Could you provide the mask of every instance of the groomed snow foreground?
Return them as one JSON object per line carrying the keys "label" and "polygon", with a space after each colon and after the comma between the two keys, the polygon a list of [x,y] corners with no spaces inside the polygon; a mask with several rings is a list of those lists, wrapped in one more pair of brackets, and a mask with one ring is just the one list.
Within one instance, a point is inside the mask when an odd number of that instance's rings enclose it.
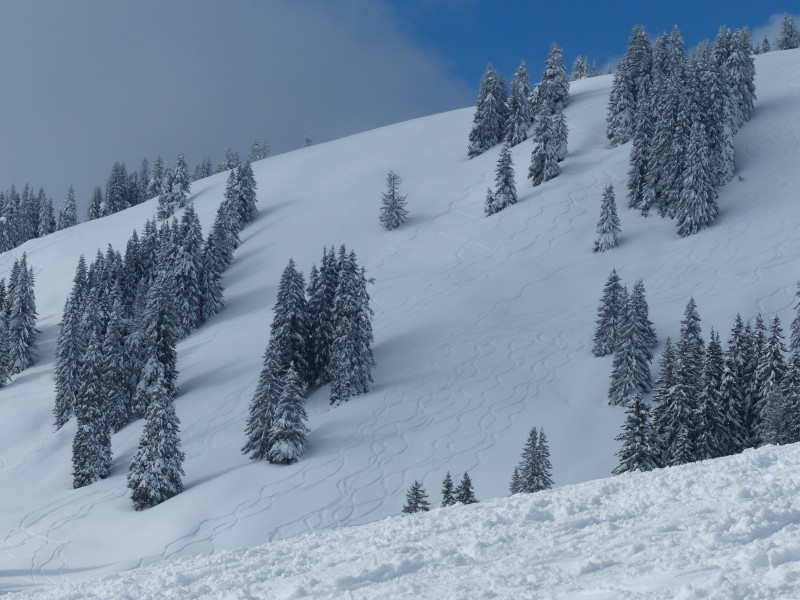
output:
{"label": "groomed snow foreground", "polygon": [[737,456],[651,472],[603,479],[531,495],[523,494],[473,505],[434,510],[426,514],[391,518],[372,524],[305,535],[246,550],[220,553],[211,557],[175,560],[89,581],[9,596],[13,598],[61,599],[134,598],[138,600],[172,598],[439,598],[584,598],[617,600],[625,598],[800,598],[800,445],[750,450]]}

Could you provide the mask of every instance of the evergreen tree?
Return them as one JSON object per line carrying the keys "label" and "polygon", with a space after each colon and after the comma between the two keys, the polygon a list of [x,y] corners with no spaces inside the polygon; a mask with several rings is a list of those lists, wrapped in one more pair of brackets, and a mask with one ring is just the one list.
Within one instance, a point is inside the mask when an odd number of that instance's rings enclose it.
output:
{"label": "evergreen tree", "polygon": [[280,370],[277,358],[270,342],[265,351],[262,368],[253,398],[249,407],[249,414],[245,431],[246,442],[242,449],[242,453],[247,455],[254,460],[263,460],[267,458],[272,446],[271,432],[276,411],[282,395]]}
{"label": "evergreen tree", "polygon": [[34,291],[34,275],[32,269],[28,270],[26,256],[24,253],[19,263],[19,274],[17,280],[9,291],[9,296],[11,300],[11,308],[8,327],[10,366],[12,374],[19,373],[33,364],[37,347],[38,330],[36,328],[36,319],[37,315]]}
{"label": "evergreen tree", "polygon": [[[784,356],[786,350],[783,344],[782,330],[779,318],[775,316],[771,324],[768,337],[758,357],[758,362],[755,375],[755,387],[753,411],[754,421],[752,427],[756,437],[755,444],[763,443],[767,432],[764,422],[768,408],[768,400],[773,393],[777,396],[787,369]],[[778,401],[782,401],[779,397]]]}
{"label": "evergreen tree", "polygon": [[549,110],[551,105],[545,104],[541,112],[537,114],[534,127],[534,148],[532,152],[528,177],[535,187],[555,177],[560,173],[559,158],[560,141],[556,137],[556,128],[553,116]]}
{"label": "evergreen tree", "polygon": [[674,446],[668,466],[676,466],[689,463],[695,461],[695,450],[694,445],[691,440],[691,436],[689,432],[689,426],[683,424],[679,424],[675,440]]}
{"label": "evergreen tree", "polygon": [[281,379],[280,383],[281,391],[274,413],[269,433],[270,447],[266,457],[270,462],[288,464],[295,462],[302,456],[306,443],[306,437],[309,432],[306,423],[308,419],[305,409],[304,385],[291,365]]}
{"label": "evergreen tree", "polygon": [[[8,339],[8,327],[4,313],[0,312],[0,388],[4,387],[9,383],[11,374],[10,367],[9,342]],[[0,297],[5,296],[5,281],[0,278]]]}
{"label": "evergreen tree", "polygon": [[582,56],[578,55],[575,59],[572,66],[572,71],[570,81],[576,81],[586,77],[587,69],[586,65]]}
{"label": "evergreen tree", "polygon": [[624,60],[615,74],[608,105],[608,111],[606,119],[607,127],[606,135],[612,147],[623,144],[630,140],[633,134],[633,128],[635,105],[635,101],[633,93],[634,87],[626,64]]}
{"label": "evergreen tree", "polygon": [[[782,443],[792,443],[800,441],[800,351],[794,350],[792,354],[781,384],[781,390],[783,398],[783,406],[777,405],[771,408],[783,408],[783,417],[786,422],[786,428],[782,429],[783,433],[788,433],[790,440]],[[775,426],[769,426],[769,429],[775,430]]]}
{"label": "evergreen tree", "polygon": [[516,494],[521,492],[522,482],[518,467],[515,467],[513,472],[511,481],[509,487],[509,491],[511,495]]}
{"label": "evergreen tree", "polygon": [[315,384],[322,384],[330,381],[330,352],[334,337],[334,315],[333,310],[336,290],[338,283],[338,272],[334,248],[329,251],[324,247],[321,264],[317,278],[310,277],[308,293],[309,335],[309,354],[311,358]]}
{"label": "evergreen tree", "polygon": [[446,507],[454,505],[457,501],[455,494],[455,488],[450,474],[448,470],[443,481],[441,496],[442,496],[441,507]]}
{"label": "evergreen tree", "polygon": [[489,196],[487,196],[487,203],[485,207],[485,212],[487,216],[500,211],[509,206],[517,203],[517,196],[512,159],[509,145],[505,144],[500,154],[495,171],[495,192],[491,194],[491,204],[489,204]]}
{"label": "evergreen tree", "polygon": [[147,184],[146,193],[146,198],[151,198],[160,197],[162,190],[162,186],[166,171],[164,162],[160,156],[158,156],[153,166],[152,174]]}
{"label": "evergreen tree", "polygon": [[678,234],[683,237],[693,234],[710,225],[718,215],[717,193],[714,185],[714,181],[708,154],[708,148],[705,138],[705,130],[702,124],[695,122],[692,130],[680,200],[677,206],[676,214]]}
{"label": "evergreen tree", "polygon": [[643,89],[650,80],[653,63],[653,53],[647,32],[642,26],[636,26],[632,29],[629,39],[627,48],[622,63],[627,73],[626,77],[630,86],[630,93],[637,108],[642,100]]}
{"label": "evergreen tree", "polygon": [[557,161],[560,162],[566,158],[568,147],[568,128],[564,111],[562,105],[556,105],[553,115],[553,123],[555,143]]}
{"label": "evergreen tree", "polygon": [[473,119],[473,126],[469,136],[468,157],[472,158],[481,154],[501,141],[505,135],[506,125],[506,108],[505,87],[502,83],[502,77],[496,73],[490,62],[487,67],[480,84],[479,93],[476,105],[476,109]]}
{"label": "evergreen tree", "polygon": [[760,53],[767,53],[771,51],[771,46],[769,41],[766,35],[765,36],[761,43],[760,49]]}
{"label": "evergreen tree", "polygon": [[217,167],[217,172],[221,172],[235,169],[239,167],[241,163],[239,155],[229,147],[226,149],[223,162]]}
{"label": "evergreen tree", "polygon": [[533,122],[533,113],[530,101],[530,78],[523,59],[515,72],[511,82],[511,87],[508,102],[508,125],[506,139],[509,145],[514,146],[526,140],[528,136],[528,131]]}
{"label": "evergreen tree", "polygon": [[617,344],[617,333],[622,316],[626,308],[624,300],[623,289],[620,279],[613,268],[603,288],[603,295],[600,301],[597,312],[596,328],[594,338],[593,355],[597,357],[605,356],[613,352]]}
{"label": "evergreen tree", "polygon": [[657,460],[658,466],[664,466],[669,454],[668,450],[671,434],[670,412],[672,407],[673,392],[676,382],[676,355],[670,338],[668,337],[665,342],[664,348],[661,354],[659,376],[656,382],[656,388],[653,398],[653,426],[658,447]]}
{"label": "evergreen tree", "polygon": [[102,188],[96,186],[93,191],[87,211],[87,220],[93,220],[104,216],[105,212],[105,202],[103,196]]}
{"label": "evergreen tree", "polygon": [[74,410],[77,422],[77,429],[73,442],[73,487],[78,488],[88,485],[109,475],[111,467],[111,443],[109,426],[106,414],[106,399],[103,394],[102,334],[98,303],[95,298],[90,296],[84,316],[83,325],[87,333],[85,351],[81,361],[79,373],[80,380],[79,391],[75,399]]}
{"label": "evergreen tree", "polygon": [[785,14],[783,18],[781,29],[777,42],[777,50],[785,50],[794,49],[800,47],[800,31],[793,17],[787,14]]}
{"label": "evergreen tree", "polygon": [[203,242],[201,225],[194,209],[191,205],[183,212],[180,229],[180,238],[174,258],[173,291],[178,320],[178,337],[185,337],[201,323],[201,310],[203,298],[202,281],[203,253]]}
{"label": "evergreen tree", "polygon": [[646,393],[652,390],[652,386],[649,365],[653,357],[649,349],[651,329],[644,321],[638,311],[640,302],[629,298],[626,304],[624,315],[620,320],[614,357],[609,392],[609,403],[613,405],[627,405],[633,396],[637,393]]}
{"label": "evergreen tree", "polygon": [[603,197],[601,208],[601,215],[596,230],[598,237],[594,245],[594,252],[604,252],[618,245],[618,235],[621,230],[620,222],[617,213],[613,186],[609,184],[604,188]]}
{"label": "evergreen tree", "polygon": [[569,80],[563,60],[562,50],[557,44],[553,43],[545,63],[545,67],[536,97],[537,101],[533,108],[535,114],[540,114],[544,106],[549,106],[551,111],[555,110],[556,106],[563,108],[567,106],[569,99]]}
{"label": "evergreen tree", "polygon": [[469,504],[477,503],[478,501],[474,493],[471,480],[467,472],[465,471],[461,481],[454,491],[454,495],[456,502],[466,505]]}
{"label": "evergreen tree", "polygon": [[145,424],[139,444],[130,466],[127,481],[135,511],[141,510],[155,506],[183,491],[182,477],[184,473],[182,465],[185,455],[180,448],[180,422],[176,414],[170,389],[173,385],[161,375],[151,385],[150,399],[145,417]]}
{"label": "evergreen tree", "polygon": [[537,491],[551,489],[553,485],[552,476],[552,465],[550,459],[550,454],[549,445],[543,428],[539,429],[539,438],[537,448],[537,453],[538,463],[536,473]]}
{"label": "evergreen tree", "polygon": [[369,282],[362,269],[358,269],[354,252],[345,257],[343,247],[339,262],[339,280],[334,299],[334,336],[330,351],[329,363],[331,382],[331,404],[347,401],[350,397],[367,392],[372,381],[371,370],[374,363],[371,347],[373,339],[371,324],[372,312],[366,287]]}
{"label": "evergreen tree", "polygon": [[40,203],[39,224],[38,237],[43,237],[56,231],[56,222],[52,200],[48,198],[42,198]]}
{"label": "evergreen tree", "polygon": [[304,387],[310,383],[311,371],[308,360],[308,351],[307,342],[309,330],[309,318],[305,295],[305,282],[301,273],[296,270],[294,261],[290,259],[282,274],[278,289],[276,302],[273,308],[273,318],[271,328],[270,343],[275,353],[281,375],[291,367],[295,370]]}
{"label": "evergreen tree", "polygon": [[112,168],[112,171],[106,184],[104,215],[112,214],[128,208],[130,195],[128,174],[125,163],[115,162]]}
{"label": "evergreen tree", "polygon": [[384,229],[391,230],[396,229],[406,221],[408,214],[406,207],[406,195],[399,194],[399,187],[402,181],[399,175],[395,174],[392,170],[387,174],[386,183],[387,190],[380,195],[382,200],[379,220]]}
{"label": "evergreen tree", "polygon": [[537,427],[532,427],[530,431],[521,455],[521,460],[515,470],[518,480],[516,491],[511,493],[532,493],[538,491],[539,479],[538,433]]}
{"label": "evergreen tree", "polygon": [[623,443],[617,454],[620,461],[617,467],[611,473],[617,475],[632,471],[648,471],[658,468],[658,445],[647,405],[643,402],[641,394],[637,394],[626,410],[626,418],[622,431],[615,439]]}
{"label": "evergreen tree", "polygon": [[112,307],[104,338],[102,342],[102,352],[101,365],[102,375],[101,382],[105,405],[106,418],[112,431],[117,432],[127,425],[129,421],[128,409],[130,405],[129,390],[127,383],[127,368],[125,350],[125,338],[127,334],[127,326],[123,312],[123,304],[120,296],[117,291],[114,295]]}
{"label": "evergreen tree", "polygon": [[256,202],[256,184],[250,164],[246,164],[231,170],[226,185],[224,204],[233,230],[237,235],[248,223],[254,219],[257,213]]}
{"label": "evergreen tree", "polygon": [[408,491],[406,497],[406,502],[401,511],[406,514],[411,514],[419,512],[426,512],[430,510],[430,506],[427,493],[422,486],[420,482],[415,480],[411,487]]}
{"label": "evergreen tree", "polygon": [[645,348],[654,348],[657,344],[657,338],[653,324],[649,319],[649,308],[646,299],[643,281],[640,279],[635,282],[632,291],[630,301],[636,321],[636,327],[642,337]]}
{"label": "evergreen tree", "polygon": [[73,186],[70,186],[66,199],[59,212],[57,227],[58,230],[62,230],[76,225],[78,221],[76,204]]}
{"label": "evergreen tree", "polygon": [[201,301],[199,308],[199,322],[202,323],[206,321],[219,311],[224,304],[224,289],[221,283],[222,276],[232,257],[232,247],[230,241],[225,239],[229,232],[223,230],[224,225],[216,220],[202,250],[202,257],[200,285]]}
{"label": "evergreen tree", "polygon": [[69,419],[73,413],[73,408],[80,384],[80,369],[82,357],[84,351],[81,325],[82,307],[72,292],[66,301],[56,343],[55,380],[56,394],[54,412],[56,430],[60,429]]}
{"label": "evergreen tree", "polygon": [[312,144],[313,143],[311,137],[308,135],[306,135],[304,139],[303,147],[310,147]]}
{"label": "evergreen tree", "polygon": [[795,296],[798,300],[795,306],[795,316],[792,321],[790,328],[790,333],[789,350],[792,351],[800,350],[800,281],[798,281]]}
{"label": "evergreen tree", "polygon": [[703,369],[702,389],[698,401],[698,424],[699,428],[695,451],[697,460],[704,460],[724,456],[723,444],[726,442],[724,429],[726,422],[722,394],[722,380],[724,376],[724,358],[719,338],[715,331],[711,329],[709,343],[706,351]]}
{"label": "evergreen tree", "polygon": [[774,389],[766,399],[762,424],[762,436],[764,444],[783,445],[798,441],[796,431],[798,414],[795,402],[786,397],[780,389]]}

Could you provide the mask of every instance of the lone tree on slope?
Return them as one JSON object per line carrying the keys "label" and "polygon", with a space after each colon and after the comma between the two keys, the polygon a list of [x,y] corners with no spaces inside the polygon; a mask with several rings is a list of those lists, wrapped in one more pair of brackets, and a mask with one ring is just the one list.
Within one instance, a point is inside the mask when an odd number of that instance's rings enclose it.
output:
{"label": "lone tree on slope", "polygon": [[425,512],[430,510],[430,506],[427,493],[422,486],[421,483],[415,480],[411,487],[408,491],[406,497],[406,502],[401,511],[406,514],[411,514],[419,512]]}
{"label": "lone tree on slope", "polygon": [[402,181],[399,175],[390,170],[386,179],[386,192],[382,193],[382,201],[379,219],[380,223],[385,229],[390,230],[396,229],[406,221],[408,216],[408,212],[406,208],[406,200],[407,196],[399,194],[399,187]]}
{"label": "lone tree on slope", "polygon": [[601,210],[601,215],[596,230],[598,234],[598,238],[595,242],[593,251],[596,253],[601,253],[618,245],[618,235],[621,230],[620,221],[617,214],[614,191],[613,185],[608,184],[604,189]]}

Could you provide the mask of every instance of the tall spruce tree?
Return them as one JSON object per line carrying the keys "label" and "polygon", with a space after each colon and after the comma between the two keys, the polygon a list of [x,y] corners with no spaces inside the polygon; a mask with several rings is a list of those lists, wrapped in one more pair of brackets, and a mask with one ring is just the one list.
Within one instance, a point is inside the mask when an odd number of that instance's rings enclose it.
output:
{"label": "tall spruce tree", "polygon": [[33,270],[28,268],[26,255],[24,253],[19,262],[19,276],[9,292],[11,307],[9,318],[9,342],[10,366],[12,374],[18,373],[34,364],[38,333],[36,326],[37,315],[34,290],[34,277]]}
{"label": "tall spruce tree", "polygon": [[399,175],[390,170],[386,179],[386,191],[381,194],[381,206],[379,218],[380,223],[385,229],[390,230],[396,229],[405,222],[408,216],[406,196],[399,193],[399,187],[402,181]]}
{"label": "tall spruce tree", "polygon": [[73,187],[70,186],[64,203],[59,212],[57,227],[58,230],[62,230],[76,225],[78,221],[76,201]]}
{"label": "tall spruce tree", "polygon": [[634,114],[632,143],[629,162],[628,181],[627,185],[628,191],[628,207],[634,209],[641,209],[643,204],[651,142],[654,129],[653,97],[650,93],[649,79],[645,79],[639,92],[639,99],[637,108]]}
{"label": "tall spruce tree", "polygon": [[562,108],[566,107],[569,101],[569,80],[563,59],[562,50],[554,41],[551,45],[548,57],[545,62],[545,66],[536,96],[536,102],[533,107],[536,114],[540,113],[545,105],[549,105],[551,113],[558,104]]}
{"label": "tall spruce tree", "polygon": [[526,140],[528,136],[528,131],[533,122],[533,112],[530,100],[530,80],[524,59],[515,72],[512,79],[508,103],[508,123],[506,139],[509,145],[514,146]]}
{"label": "tall spruce tree", "polygon": [[454,491],[454,495],[456,502],[466,505],[476,503],[478,502],[474,492],[471,480],[467,472],[465,471],[459,484]]}
{"label": "tall spruce tree", "polygon": [[623,61],[615,74],[610,95],[606,120],[607,125],[606,136],[612,148],[630,141],[633,134],[633,127],[635,108],[634,87],[627,64]]}
{"label": "tall spruce tree", "polygon": [[55,428],[59,429],[71,418],[80,383],[80,366],[84,350],[81,323],[83,309],[81,301],[73,289],[66,301],[56,341],[55,358],[55,385],[56,393],[54,410]]}
{"label": "tall spruce tree", "polygon": [[623,443],[617,454],[620,462],[611,473],[615,475],[633,471],[648,471],[658,468],[659,461],[658,457],[659,451],[656,436],[651,422],[649,410],[642,398],[642,394],[637,394],[626,410],[626,418],[622,432],[614,439]]}
{"label": "tall spruce tree", "polygon": [[102,356],[101,361],[102,377],[101,382],[105,405],[106,418],[110,429],[114,432],[119,431],[127,425],[130,418],[128,412],[130,405],[130,389],[128,385],[128,376],[125,351],[125,339],[128,332],[121,296],[118,291],[113,296],[112,308],[102,344]]}
{"label": "tall spruce tree", "polygon": [[305,295],[305,282],[302,274],[296,270],[294,261],[290,259],[282,274],[278,289],[276,302],[273,308],[273,318],[271,326],[270,343],[275,353],[281,376],[291,367],[295,370],[304,387],[311,382],[311,370],[308,358],[308,350],[309,318]]}
{"label": "tall spruce tree", "polygon": [[719,211],[712,167],[709,159],[707,142],[705,138],[705,129],[701,123],[695,122],[692,128],[686,160],[686,164],[680,196],[676,209],[677,229],[678,234],[683,237],[693,234],[708,226],[717,218]]}
{"label": "tall spruce tree", "polygon": [[506,126],[506,107],[505,86],[502,82],[502,78],[494,69],[490,62],[487,67],[480,84],[472,128],[469,135],[468,157],[472,158],[481,154],[493,146],[501,142],[505,134]]}
{"label": "tall spruce tree", "polygon": [[554,117],[550,109],[551,104],[544,104],[542,109],[535,118],[534,133],[534,148],[532,152],[528,176],[535,187],[555,177],[560,173],[559,158],[560,141],[556,137],[556,129]]}
{"label": "tall spruce tree", "polygon": [[109,475],[111,467],[111,442],[107,411],[106,399],[103,393],[103,353],[102,325],[98,302],[94,297],[90,295],[83,320],[83,327],[86,332],[86,344],[79,371],[80,381],[79,391],[75,399],[74,410],[77,422],[77,428],[72,447],[73,479],[73,487],[78,488],[88,485]]}
{"label": "tall spruce tree", "polygon": [[597,253],[605,251],[618,246],[618,235],[621,230],[620,221],[617,213],[613,185],[609,184],[604,189],[601,207],[601,213],[596,230],[598,238],[595,242],[593,250]]}
{"label": "tall spruce tree", "polygon": [[349,400],[353,396],[367,392],[372,381],[371,370],[374,363],[371,347],[373,337],[371,325],[372,311],[369,305],[369,295],[366,288],[368,282],[363,269],[358,269],[355,253],[351,251],[349,255],[345,255],[342,247],[339,263],[339,280],[334,299],[334,336],[330,351],[329,365],[331,381],[331,405]]}
{"label": "tall spruce tree", "polygon": [[406,495],[406,503],[401,510],[405,514],[411,514],[419,512],[426,512],[430,510],[430,504],[428,500],[428,495],[422,486],[420,482],[415,480]]}
{"label": "tall spruce tree", "polygon": [[646,348],[654,348],[657,344],[657,338],[653,324],[649,319],[649,309],[646,298],[643,280],[639,279],[635,283],[633,287],[629,302],[632,304],[632,308],[636,321],[636,326],[643,340]]}
{"label": "tall spruce tree", "polygon": [[193,331],[202,321],[201,312],[203,299],[202,280],[203,258],[203,242],[201,225],[194,209],[191,205],[183,212],[180,228],[180,236],[173,261],[174,269],[172,285],[178,320],[178,336],[184,337]]}
{"label": "tall spruce tree", "polygon": [[626,309],[621,281],[615,269],[612,270],[604,286],[603,293],[597,311],[596,327],[594,336],[593,355],[599,357],[611,354],[617,345],[617,334],[621,318]]}
{"label": "tall spruce tree", "polygon": [[441,501],[441,507],[447,507],[456,504],[455,489],[450,473],[448,471],[443,481],[441,493],[442,500]]}
{"label": "tall spruce tree", "polygon": [[778,401],[782,401],[777,392],[781,387],[782,381],[787,369],[784,355],[786,351],[783,342],[783,336],[780,320],[776,314],[771,323],[768,336],[757,359],[758,361],[755,376],[755,387],[753,413],[754,421],[752,427],[756,437],[755,444],[764,443],[766,431],[764,422],[768,408],[768,401],[771,395],[775,394]]}
{"label": "tall spruce tree", "polygon": [[320,267],[317,278],[310,277],[308,292],[309,336],[309,353],[313,375],[313,383],[318,384],[330,382],[330,352],[334,338],[334,315],[333,311],[336,289],[338,285],[338,271],[335,250],[324,248]]}
{"label": "tall spruce tree", "polygon": [[299,378],[294,369],[290,366],[280,381],[281,392],[274,413],[269,433],[270,447],[266,458],[273,463],[289,464],[297,461],[302,455],[305,449],[306,441],[309,430],[306,424],[308,417],[304,406],[305,400],[304,391],[305,385]]}
{"label": "tall spruce tree", "polygon": [[704,460],[724,456],[725,434],[723,430],[726,423],[723,400],[721,393],[724,374],[724,358],[718,334],[711,328],[710,337],[705,356],[705,360],[703,368],[702,390],[698,399],[698,434],[695,451],[696,460]]}
{"label": "tall spruce tree", "polygon": [[281,397],[281,376],[279,364],[275,353],[272,348],[271,344],[268,344],[263,360],[263,365],[254,395],[249,406],[249,413],[245,431],[246,441],[241,452],[254,460],[263,460],[267,458],[272,447],[273,439],[271,435],[272,427],[277,407]]}
{"label": "tall spruce tree", "polygon": [[491,195],[492,201],[486,205],[485,212],[487,216],[498,212],[509,206],[517,203],[517,196],[512,159],[509,145],[505,144],[500,154],[495,171],[495,191]]}
{"label": "tall spruce tree", "polygon": [[613,405],[627,405],[637,393],[646,393],[652,390],[652,385],[649,364],[652,359],[652,354],[649,349],[650,335],[649,329],[637,310],[639,303],[629,298],[626,304],[624,315],[620,320],[614,357],[609,392],[609,403]]}
{"label": "tall spruce tree", "polygon": [[671,439],[671,422],[670,424],[673,393],[677,379],[676,374],[676,357],[674,348],[669,336],[666,341],[660,358],[659,373],[653,398],[653,426],[658,447],[657,462],[659,467],[664,466],[667,462],[669,454],[668,450]]}

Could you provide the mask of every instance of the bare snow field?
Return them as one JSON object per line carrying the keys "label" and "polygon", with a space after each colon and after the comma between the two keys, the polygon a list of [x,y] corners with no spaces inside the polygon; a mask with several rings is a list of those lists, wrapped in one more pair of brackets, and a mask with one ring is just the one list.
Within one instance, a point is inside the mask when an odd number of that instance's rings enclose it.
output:
{"label": "bare snow field", "polygon": [[[612,78],[605,76],[574,82],[568,109],[569,151],[561,176],[534,189],[526,179],[532,142],[513,148],[519,203],[488,219],[482,215],[486,188],[492,184],[499,147],[470,161],[465,158],[472,108],[421,118],[256,162],[260,215],[247,229],[224,281],[227,304],[223,311],[177,346],[180,394],[176,401],[186,459],[185,492],[146,512],[133,512],[124,479],[143,426],[140,420],[114,435],[112,476],[78,491],[71,488],[71,446],[76,424],[53,431],[53,349],[60,315],[79,256],[112,244],[122,251],[131,231],[155,213],[156,200],[31,242],[0,256],[0,277],[24,250],[36,273],[40,337],[39,361],[0,393],[0,592],[27,589],[33,597],[303,597],[538,597],[619,598],[649,595],[668,597],[800,597],[796,448],[771,449],[648,475],[622,477],[408,519],[393,519],[361,528],[346,528],[398,514],[408,486],[418,478],[436,501],[443,475],[469,470],[479,500],[503,496],[530,427],[544,427],[549,438],[556,486],[607,476],[613,467],[623,409],[606,405],[611,358],[593,358],[590,352],[597,301],[612,267],[628,285],[642,277],[658,338],[677,337],[684,304],[694,295],[706,336],[711,325],[726,337],[737,311],[747,320],[759,311],[789,321],[800,270],[800,49],[756,56],[758,102],[752,120],[736,135],[737,177],[720,191],[720,217],[711,228],[680,240],[670,220],[643,218],[623,206],[629,145],[607,149],[604,118]],[[376,370],[373,390],[338,408],[329,408],[327,386],[309,397],[309,447],[301,462],[288,466],[253,463],[240,453],[247,410],[258,376],[280,273],[291,257],[307,275],[325,245],[352,247],[374,281],[373,294]],[[622,223],[621,247],[597,256],[591,250],[604,186],[615,184]],[[411,219],[397,231],[384,232],[376,222],[386,173],[391,169],[403,177]],[[224,193],[225,173],[192,184],[192,198],[206,233]],[[111,573],[112,578],[70,587],[63,583]],[[193,563],[164,559],[209,554]],[[151,564],[153,570],[118,572]]]}

